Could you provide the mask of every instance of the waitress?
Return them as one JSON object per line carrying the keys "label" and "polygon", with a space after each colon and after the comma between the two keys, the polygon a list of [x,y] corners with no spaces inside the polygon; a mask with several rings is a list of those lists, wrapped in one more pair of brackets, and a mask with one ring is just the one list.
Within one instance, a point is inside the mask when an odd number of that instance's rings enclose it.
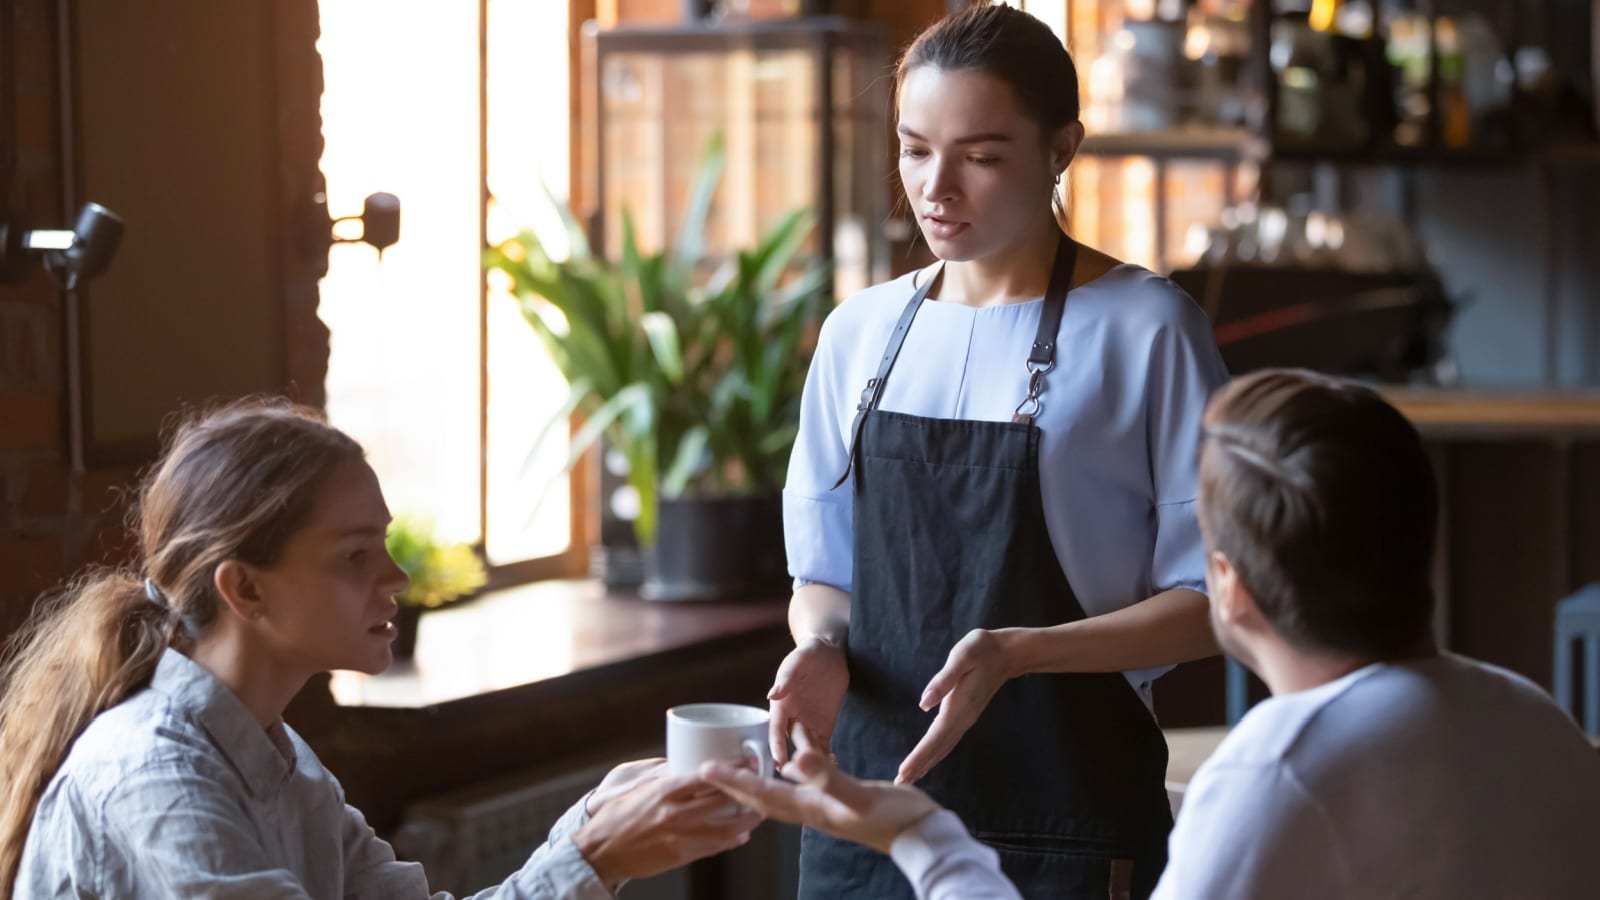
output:
{"label": "waitress", "polygon": [[[1162,873],[1171,819],[1164,784],[1167,748],[1151,712],[1150,682],[1175,663],[1216,653],[1204,595],[1204,556],[1194,508],[1199,423],[1208,396],[1227,378],[1207,322],[1194,302],[1168,280],[1073,242],[1058,225],[1057,187],[1082,138],[1075,67],[1059,40],[1037,19],[1007,6],[969,8],[930,27],[908,49],[895,78],[901,179],[923,234],[939,263],[850,297],[826,320],[805,389],[801,425],[785,489],[786,543],[797,585],[788,616],[797,647],[782,663],[771,691],[773,753],[781,762],[795,727],[856,776],[919,784],[998,851],[1008,875],[1029,898],[1146,897]],[[912,897],[905,880],[884,855],[808,831],[803,837],[800,896],[815,899]]]}

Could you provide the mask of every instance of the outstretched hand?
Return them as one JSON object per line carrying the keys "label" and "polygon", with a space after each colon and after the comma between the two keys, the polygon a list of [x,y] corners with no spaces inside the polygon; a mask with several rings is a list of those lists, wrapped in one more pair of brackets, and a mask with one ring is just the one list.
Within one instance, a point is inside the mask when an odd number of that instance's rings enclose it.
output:
{"label": "outstretched hand", "polygon": [[796,783],[761,778],[754,773],[723,762],[706,763],[700,770],[702,777],[749,808],[774,819],[809,826],[839,838],[859,843],[885,853],[898,835],[940,807],[920,789],[877,781],[862,781],[843,772],[826,755],[811,746],[803,733],[797,729],[794,738],[799,751],[794,760],[783,766],[782,774]]}

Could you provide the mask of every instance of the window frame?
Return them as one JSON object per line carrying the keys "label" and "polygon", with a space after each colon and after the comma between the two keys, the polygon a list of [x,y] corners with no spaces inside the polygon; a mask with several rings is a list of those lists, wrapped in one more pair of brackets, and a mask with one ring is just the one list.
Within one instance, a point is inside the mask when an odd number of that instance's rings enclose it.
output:
{"label": "window frame", "polygon": [[[582,577],[588,574],[590,548],[598,535],[599,490],[596,452],[590,451],[572,468],[568,476],[570,518],[568,547],[556,554],[493,565],[487,557],[489,481],[489,289],[487,268],[480,267],[478,286],[479,368],[478,424],[479,486],[478,496],[479,536],[474,549],[485,565],[489,578],[485,592],[546,580]],[[571,208],[580,208],[583,174],[580,100],[582,71],[579,50],[582,24],[597,15],[596,0],[568,0],[568,140],[569,146],[568,195]],[[489,185],[488,124],[489,0],[478,0],[478,114],[479,190],[478,217],[480,246],[488,248]],[[574,433],[580,422],[575,416],[568,429]]]}

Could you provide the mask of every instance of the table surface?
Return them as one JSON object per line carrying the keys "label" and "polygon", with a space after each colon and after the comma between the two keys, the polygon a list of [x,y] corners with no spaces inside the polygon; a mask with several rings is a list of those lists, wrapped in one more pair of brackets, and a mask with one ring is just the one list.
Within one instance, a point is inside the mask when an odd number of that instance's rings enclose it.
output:
{"label": "table surface", "polygon": [[1169,758],[1166,781],[1167,792],[1175,814],[1180,808],[1183,796],[1196,771],[1215,750],[1228,732],[1227,727],[1210,727],[1166,729],[1164,733],[1168,744]]}
{"label": "table surface", "polygon": [[1397,387],[1382,387],[1379,391],[1425,434],[1475,434],[1600,432],[1600,393],[1592,390],[1502,390],[1478,389],[1474,390]]}

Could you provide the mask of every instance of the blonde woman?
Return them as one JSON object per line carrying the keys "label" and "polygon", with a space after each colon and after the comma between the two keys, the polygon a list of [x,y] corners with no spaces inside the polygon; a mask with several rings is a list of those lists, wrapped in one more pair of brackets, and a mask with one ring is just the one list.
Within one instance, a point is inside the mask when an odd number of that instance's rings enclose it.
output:
{"label": "blonde woman", "polygon": [[[288,404],[251,403],[225,408],[181,429],[140,492],[136,529],[142,551],[138,571],[102,571],[80,578],[44,607],[5,665],[0,689],[0,898],[425,898],[430,892],[420,865],[397,861],[305,742],[281,719],[285,707],[312,674],[338,668],[377,672],[389,665],[395,602],[407,579],[384,549],[389,515],[377,479],[353,439]],[[635,765],[620,770],[566,815],[525,866],[482,898],[608,898],[627,879],[647,876],[743,843],[757,816],[726,817],[726,799],[696,778],[666,778]]]}

